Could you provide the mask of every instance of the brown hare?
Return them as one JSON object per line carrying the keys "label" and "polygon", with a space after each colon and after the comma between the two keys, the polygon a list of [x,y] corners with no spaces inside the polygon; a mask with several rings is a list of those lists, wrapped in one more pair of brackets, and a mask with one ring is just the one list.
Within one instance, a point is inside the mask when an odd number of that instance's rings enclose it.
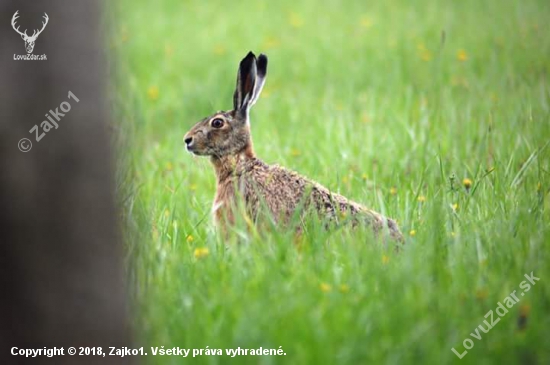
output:
{"label": "brown hare", "polygon": [[298,208],[304,214],[315,212],[323,219],[335,222],[339,220],[351,220],[353,225],[364,223],[372,228],[375,233],[388,232],[392,238],[402,242],[403,237],[395,221],[331,191],[315,182],[277,165],[268,165],[257,158],[254,152],[250,129],[249,111],[257,100],[265,83],[268,59],[261,53],[258,58],[250,51],[241,62],[238,70],[236,88],[233,98],[233,111],[219,111],[197,123],[184,135],[184,142],[188,151],[198,156],[209,156],[214,167],[217,180],[217,188],[213,206],[213,212],[216,222],[224,227],[235,222],[235,215],[239,204],[243,203],[249,218],[255,221],[262,210],[267,211],[277,223],[288,223]]}

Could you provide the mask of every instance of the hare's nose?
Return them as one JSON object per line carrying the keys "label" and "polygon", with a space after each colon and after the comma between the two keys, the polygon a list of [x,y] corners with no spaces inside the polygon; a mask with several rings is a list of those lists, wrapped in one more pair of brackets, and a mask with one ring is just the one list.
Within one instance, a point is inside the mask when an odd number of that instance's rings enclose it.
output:
{"label": "hare's nose", "polygon": [[189,146],[192,142],[193,138],[191,137],[186,137],[188,138],[184,138],[184,141],[187,146]]}

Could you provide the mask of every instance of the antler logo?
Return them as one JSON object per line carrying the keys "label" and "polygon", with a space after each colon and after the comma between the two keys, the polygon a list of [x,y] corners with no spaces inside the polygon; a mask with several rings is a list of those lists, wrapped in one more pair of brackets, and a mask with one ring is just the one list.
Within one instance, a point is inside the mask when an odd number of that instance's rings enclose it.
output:
{"label": "antler logo", "polygon": [[37,38],[45,28],[49,20],[48,15],[44,13],[45,22],[41,23],[43,24],[42,29],[38,30],[34,30],[33,34],[30,36],[27,35],[27,29],[23,32],[19,31],[19,26],[16,27],[16,20],[19,16],[17,10],[16,13],[13,15],[11,23],[14,30],[19,34],[20,34],[25,43],[25,48],[28,54],[32,53],[34,48],[35,42]]}

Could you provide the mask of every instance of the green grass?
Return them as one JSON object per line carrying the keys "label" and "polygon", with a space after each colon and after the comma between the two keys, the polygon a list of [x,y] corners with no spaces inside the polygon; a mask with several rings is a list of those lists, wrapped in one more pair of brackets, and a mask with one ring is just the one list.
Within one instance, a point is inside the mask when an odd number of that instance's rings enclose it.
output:
{"label": "green grass", "polygon": [[[550,363],[550,175],[550,25],[550,5],[545,1],[381,1],[377,3],[326,1],[235,2],[162,0],[153,2],[122,0],[115,10],[108,40],[117,77],[113,85],[114,116],[120,131],[120,196],[127,228],[127,252],[137,340],[140,345],[191,348],[283,348],[287,356],[253,357],[203,356],[185,360],[196,364],[405,364],[409,363],[540,364]],[[215,111],[230,108],[238,61],[250,50],[267,53],[270,62],[264,94],[250,114],[256,152],[266,163],[277,163],[297,171],[350,198],[397,219],[408,241],[399,254],[372,239],[367,230],[322,230],[313,221],[297,244],[292,233],[281,229],[251,233],[238,227],[227,246],[213,228],[210,209],[215,189],[214,174],[207,159],[191,157],[183,148],[182,136],[197,121]],[[450,350],[465,351],[462,343],[483,321],[483,316],[519,286],[525,272],[542,278],[500,321],[460,361]],[[180,364],[180,357],[153,357],[149,351],[146,364]],[[463,187],[464,177],[474,182],[469,190]],[[196,257],[202,248],[208,248],[208,255]]]}

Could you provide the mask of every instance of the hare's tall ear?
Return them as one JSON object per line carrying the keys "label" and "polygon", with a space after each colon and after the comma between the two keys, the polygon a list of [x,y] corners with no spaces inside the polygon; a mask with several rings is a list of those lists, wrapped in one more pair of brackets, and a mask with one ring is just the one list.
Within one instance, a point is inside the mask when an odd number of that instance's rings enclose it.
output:
{"label": "hare's tall ear", "polygon": [[254,92],[257,75],[256,56],[250,51],[245,58],[240,63],[237,77],[236,88],[234,95],[234,108],[237,113],[244,117],[248,116],[248,112]]}
{"label": "hare's tall ear", "polygon": [[248,106],[249,108],[254,105],[259,97],[265,83],[266,76],[267,72],[268,59],[264,54],[260,54],[257,60],[257,70],[256,83],[255,83],[253,95],[250,101]]}

